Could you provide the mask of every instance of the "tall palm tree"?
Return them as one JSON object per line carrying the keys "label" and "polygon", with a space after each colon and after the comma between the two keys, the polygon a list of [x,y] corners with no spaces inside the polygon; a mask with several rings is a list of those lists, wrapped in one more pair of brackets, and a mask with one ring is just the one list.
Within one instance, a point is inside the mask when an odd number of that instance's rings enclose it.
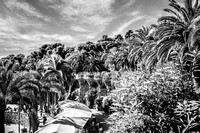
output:
{"label": "tall palm tree", "polygon": [[[194,42],[198,42],[191,36],[195,36],[194,32],[198,33],[197,32],[194,27],[199,25],[200,15],[200,5],[198,0],[183,0],[183,5],[181,5],[177,2],[174,0],[169,0],[169,6],[172,8],[167,8],[163,10],[166,12],[171,14],[167,16],[164,16],[158,19],[158,28],[157,33],[156,33],[159,38],[159,40],[157,46],[153,49],[155,49],[158,60],[162,63],[168,60],[171,56],[175,57],[175,61],[179,63],[180,65],[181,71],[182,73],[189,72],[185,69],[189,69],[190,73],[192,75],[195,77],[193,71],[190,71],[191,70],[193,70],[194,64],[190,61],[191,62],[186,61],[188,60],[188,53],[192,53],[194,54],[198,53],[198,48],[194,45],[192,44],[199,44],[197,43],[192,43]],[[193,50],[197,48],[197,52]],[[197,55],[193,55],[192,59],[194,57]],[[195,46],[196,47],[191,47],[192,45]],[[190,67],[186,67],[186,65],[188,66]]]}
{"label": "tall palm tree", "polygon": [[117,60],[116,59],[118,52],[115,50],[112,51],[111,49],[112,52],[107,52],[102,55],[101,60],[105,62],[105,67],[106,67],[110,70],[118,70],[117,65]]}
{"label": "tall palm tree", "polygon": [[182,6],[174,0],[169,0],[169,6],[173,9],[167,8],[163,10],[166,12],[171,14],[168,16],[164,16],[158,19],[158,24],[159,22],[158,29],[156,34],[157,34],[159,38],[158,45],[156,48],[158,49],[157,53],[158,59],[162,62],[166,60],[166,56],[164,55],[170,55],[171,52],[175,51],[177,52],[177,56],[180,55],[179,59],[181,64],[182,63],[181,59],[183,58],[184,53],[188,51],[188,44],[190,43],[188,39],[190,32],[190,28],[192,24],[193,26],[193,22],[195,19],[199,19],[200,5],[199,6],[198,0],[193,1],[191,0],[183,0],[184,5]]}
{"label": "tall palm tree", "polygon": [[73,69],[74,73],[84,72],[83,71],[83,69],[84,63],[89,55],[89,52],[85,51],[86,50],[82,50],[80,51],[76,51],[70,55],[70,56],[65,59],[66,63],[67,61],[69,65],[70,63],[70,67]]}
{"label": "tall palm tree", "polygon": [[[72,90],[71,90],[74,80],[75,82],[75,77],[72,69],[71,68],[71,67],[67,61],[63,60],[60,56],[56,54],[52,54],[51,56],[46,57],[46,59],[45,59],[48,63],[44,66],[46,69],[44,74],[43,79],[49,79],[48,83],[50,83],[51,88],[56,88],[60,95],[61,96],[65,93],[67,92],[67,98],[70,95]],[[52,77],[54,77],[54,82],[52,82]]]}
{"label": "tall palm tree", "polygon": [[183,63],[188,66],[185,67],[186,70],[188,67],[189,72],[193,74],[192,75],[194,85],[196,92],[200,93],[200,62],[200,42],[199,44],[200,38],[200,25],[198,24],[200,21],[198,20],[196,21],[195,21],[194,25],[190,27],[190,31],[188,39],[189,40],[188,47],[188,52],[184,53],[183,59]]}
{"label": "tall palm tree", "polygon": [[13,100],[11,99],[16,96],[20,99],[20,93],[19,88],[23,86],[29,82],[33,82],[30,79],[29,73],[20,74],[13,73],[12,69],[7,69],[11,67],[0,67],[0,117],[3,119],[0,122],[0,132],[4,133],[5,132],[4,123],[4,117],[5,113],[6,105],[9,100]]}
{"label": "tall palm tree", "polygon": [[117,67],[120,71],[120,69],[127,70],[133,67],[133,65],[132,67],[130,62],[129,61],[129,57],[128,59],[129,55],[130,52],[128,47],[121,47],[121,50],[117,53],[119,53],[116,60],[117,64]]}
{"label": "tall palm tree", "polygon": [[50,92],[54,92],[58,93],[60,97],[64,95],[65,91],[64,84],[63,74],[61,70],[58,70],[58,64],[57,60],[54,59],[53,55],[48,55],[50,56],[46,56],[40,61],[39,61],[36,67],[37,68],[35,73],[38,73],[40,76],[40,81],[42,85],[42,93],[47,96],[44,100],[48,105],[49,107],[50,103]]}
{"label": "tall palm tree", "polygon": [[141,29],[137,30],[136,31],[133,35],[132,33],[132,44],[130,44],[129,48],[130,54],[129,52],[129,57],[128,57],[130,64],[132,64],[131,66],[143,67],[143,66],[148,64],[149,63],[145,62],[145,57],[147,57],[146,54],[150,52],[151,51],[149,51],[152,46],[152,45],[154,41],[155,40],[150,39],[149,36],[150,32],[152,27],[142,27]]}
{"label": "tall palm tree", "polygon": [[22,83],[16,86],[17,87],[18,95],[13,96],[14,97],[16,96],[18,99],[21,107],[27,106],[25,107],[27,108],[23,110],[27,113],[28,113],[29,119],[29,129],[33,131],[34,133],[38,128],[38,119],[37,115],[38,109],[38,105],[40,105],[42,107],[40,103],[42,102],[41,97],[41,90],[42,86],[38,77],[40,77],[34,73],[23,71],[25,72],[15,73],[15,78],[19,77],[23,77],[24,76],[29,78],[20,82]]}
{"label": "tall palm tree", "polygon": [[133,31],[132,30],[128,30],[125,35],[125,39],[128,43],[132,38]]}

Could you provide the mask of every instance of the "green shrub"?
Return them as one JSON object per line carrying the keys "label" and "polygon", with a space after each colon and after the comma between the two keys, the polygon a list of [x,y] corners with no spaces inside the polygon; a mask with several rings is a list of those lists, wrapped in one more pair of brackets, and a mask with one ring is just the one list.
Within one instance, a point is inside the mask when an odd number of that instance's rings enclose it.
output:
{"label": "green shrub", "polygon": [[[197,110],[191,110],[189,107],[189,113],[180,117],[177,113],[178,103],[180,104],[185,100],[190,102],[191,100],[196,101],[199,99],[199,95],[194,92],[192,80],[190,80],[190,76],[186,75],[183,77],[181,73],[168,64],[168,66],[162,67],[158,67],[154,73],[150,74],[142,72],[136,72],[132,73],[134,79],[131,81],[132,83],[129,88],[125,88],[120,91],[115,91],[110,95],[113,99],[114,102],[113,107],[114,111],[120,112],[118,116],[112,114],[109,119],[111,125],[110,132],[142,132],[165,133],[174,132],[176,133],[190,130],[191,131],[195,131],[195,129],[198,125],[194,123],[199,120]],[[179,108],[179,111],[183,110],[186,108]],[[187,117],[191,117],[190,120],[186,119]],[[198,105],[192,104],[196,106]]]}
{"label": "green shrub", "polygon": [[194,131],[199,131],[200,127],[200,122],[199,124],[200,118],[200,109],[199,111],[200,105],[198,101],[191,100],[193,101],[188,101],[184,100],[183,102],[178,102],[178,103],[175,109],[175,119],[177,123],[176,122],[178,132],[180,133],[184,133]]}

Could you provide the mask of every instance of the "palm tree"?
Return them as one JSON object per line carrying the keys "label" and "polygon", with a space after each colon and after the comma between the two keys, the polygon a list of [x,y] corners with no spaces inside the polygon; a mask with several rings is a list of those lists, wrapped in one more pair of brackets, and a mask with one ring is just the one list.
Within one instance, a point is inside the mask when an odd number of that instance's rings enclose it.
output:
{"label": "palm tree", "polygon": [[117,34],[119,35],[116,35],[114,39],[116,43],[117,42],[123,42],[124,40],[123,36],[121,34]]}
{"label": "palm tree", "polygon": [[93,55],[89,55],[83,65],[83,71],[86,72],[96,72],[109,71],[105,68],[104,63],[104,62],[100,60],[100,57]]}
{"label": "palm tree", "polygon": [[188,47],[189,51],[185,53],[184,52],[183,62],[185,65],[186,66],[185,68],[186,70],[188,66],[188,71],[191,73],[195,89],[197,93],[200,93],[200,75],[199,77],[200,73],[200,43],[199,45],[200,37],[200,26],[195,24],[199,24],[196,22],[198,21],[200,22],[198,19],[197,21],[195,21],[194,25],[190,27],[190,33],[188,39],[189,40]]}
{"label": "palm tree", "polygon": [[66,58],[65,61],[69,63],[67,64],[70,64],[70,67],[73,69],[74,73],[84,72],[83,71],[84,63],[89,55],[89,52],[85,51],[86,50],[82,50],[80,51],[76,51]]}
{"label": "palm tree", "polygon": [[107,52],[102,55],[101,60],[105,62],[105,67],[106,67],[110,70],[118,70],[117,65],[117,60],[116,59],[117,55],[117,51],[113,50],[113,52]]}
{"label": "palm tree", "polygon": [[151,30],[151,27],[142,27],[141,29],[137,30],[136,31],[133,35],[132,33],[132,44],[129,45],[129,50],[130,52],[128,56],[128,59],[131,65],[135,67],[136,66],[140,68],[142,67],[142,69],[144,65],[148,65],[147,61],[146,63],[145,61],[145,57],[147,57],[146,54],[149,53],[151,48],[154,41],[154,40],[149,39],[149,34]]}
{"label": "palm tree", "polygon": [[117,67],[120,71],[120,69],[127,70],[130,68],[134,67],[133,65],[132,67],[129,61],[129,57],[128,59],[129,53],[130,53],[129,48],[125,47],[121,47],[121,49],[118,53],[120,54],[118,54],[116,62],[117,62]]}
{"label": "palm tree", "polygon": [[20,99],[20,93],[19,88],[28,83],[33,81],[30,81],[30,76],[28,76],[29,74],[27,73],[19,75],[20,74],[13,73],[12,69],[7,69],[11,67],[0,67],[0,116],[2,119],[0,123],[0,132],[5,132],[4,123],[4,117],[5,113],[6,105],[9,100],[13,100],[11,99],[16,96]]}
{"label": "palm tree", "polygon": [[23,108],[25,105],[26,107],[27,108],[23,110],[27,113],[28,113],[29,119],[29,129],[33,131],[34,133],[38,128],[38,116],[37,118],[38,107],[39,103],[42,108],[41,104],[41,90],[42,86],[38,77],[40,77],[36,74],[31,72],[27,72],[23,71],[25,72],[15,73],[15,78],[20,77],[25,77],[29,78],[20,82],[22,83],[14,87],[17,87],[18,95],[14,95],[13,97],[15,98],[15,96],[18,98],[20,105]]}
{"label": "palm tree", "polygon": [[125,39],[128,43],[132,38],[131,39],[133,32],[132,30],[128,30],[125,35]]}
{"label": "palm tree", "polygon": [[174,9],[167,8],[163,11],[172,14],[168,16],[164,16],[158,19],[158,24],[159,22],[158,29],[156,34],[157,34],[159,38],[158,45],[156,48],[158,50],[157,54],[158,58],[161,62],[166,61],[166,56],[164,55],[171,55],[169,54],[173,51],[177,51],[177,56],[180,55],[179,59],[178,57],[180,64],[184,63],[180,60],[183,58],[184,53],[188,51],[188,44],[190,43],[188,39],[190,33],[190,29],[189,27],[194,24],[193,21],[198,18],[200,10],[200,5],[198,4],[198,0],[194,1],[189,0],[185,0],[183,1],[184,5],[182,6],[178,4],[175,0],[170,0],[169,6]]}
{"label": "palm tree", "polygon": [[[171,58],[173,53],[173,57],[175,57],[175,61],[179,63],[181,71],[183,74],[186,72],[190,71],[190,75],[194,75],[193,71],[189,70],[193,70],[194,64],[190,61],[191,62],[186,61],[188,60],[188,52],[191,53],[196,54],[198,53],[198,49],[194,53],[194,49],[198,48],[195,46],[193,42],[198,42],[191,36],[195,36],[194,32],[196,32],[197,33],[195,26],[199,25],[199,19],[200,5],[197,0],[191,1],[193,0],[183,0],[183,6],[182,6],[174,0],[170,0],[169,6],[173,9],[167,8],[163,10],[166,12],[171,14],[168,16],[164,16],[158,19],[158,29],[156,33],[159,38],[159,40],[156,47],[154,47],[154,51],[156,51],[157,59],[158,57],[159,62],[163,63]],[[195,55],[192,56],[193,60],[196,55]],[[196,47],[191,47],[192,45]],[[190,67],[186,67],[186,65],[188,66]]]}
{"label": "palm tree", "polygon": [[44,103],[47,103],[49,108],[50,102],[50,92],[54,92],[59,94],[60,98],[61,97],[63,96],[65,92],[64,83],[63,75],[62,71],[58,70],[58,64],[57,60],[54,59],[53,55],[49,55],[51,56],[45,56],[42,60],[38,62],[36,69],[37,71],[34,73],[38,73],[40,76],[40,81],[42,85],[42,95],[48,97],[44,98]]}

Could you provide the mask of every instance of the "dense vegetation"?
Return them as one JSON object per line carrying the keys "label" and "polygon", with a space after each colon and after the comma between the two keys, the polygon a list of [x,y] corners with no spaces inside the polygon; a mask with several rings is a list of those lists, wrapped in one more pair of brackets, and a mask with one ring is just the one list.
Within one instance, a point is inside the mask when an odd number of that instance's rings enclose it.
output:
{"label": "dense vegetation", "polygon": [[[119,34],[114,38],[104,35],[96,42],[88,42],[72,47],[67,47],[63,44],[45,44],[36,51],[27,56],[22,54],[16,55],[10,55],[0,60],[0,117],[3,118],[6,105],[9,101],[18,102],[19,100],[22,106],[26,105],[26,109],[29,114],[33,131],[37,130],[36,123],[36,115],[39,105],[41,106],[47,102],[45,96],[53,87],[59,94],[59,99],[70,98],[74,90],[75,75],[86,72],[91,73],[110,73],[110,77],[116,88],[119,88],[121,83],[127,87],[120,91],[114,90],[108,95],[113,101],[113,109],[115,112],[107,119],[111,126],[109,132],[161,132],[166,133],[171,132],[178,133],[184,133],[199,130],[199,109],[200,103],[198,102],[200,89],[200,9],[200,5],[198,0],[183,0],[183,5],[181,5],[174,0],[169,0],[169,8],[164,9],[169,15],[163,16],[158,19],[157,23],[147,27],[143,27],[135,31],[129,30],[124,36]],[[4,133],[4,121],[0,121],[0,133]]]}

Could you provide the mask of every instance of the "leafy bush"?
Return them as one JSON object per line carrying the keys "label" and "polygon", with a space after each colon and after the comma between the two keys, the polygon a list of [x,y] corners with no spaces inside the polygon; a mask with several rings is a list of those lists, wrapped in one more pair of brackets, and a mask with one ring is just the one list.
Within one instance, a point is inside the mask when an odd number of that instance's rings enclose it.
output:
{"label": "leafy bush", "polygon": [[[112,97],[114,102],[113,107],[115,111],[119,112],[119,115],[111,115],[108,120],[110,123],[111,127],[108,132],[157,132],[166,133],[173,132],[177,133],[180,132],[195,131],[198,124],[196,123],[199,119],[197,108],[199,106],[196,101],[197,101],[199,97],[193,89],[193,85],[190,79],[190,76],[186,75],[183,78],[181,73],[175,69],[172,64],[168,64],[164,67],[158,67],[154,73],[150,74],[142,72],[136,72],[132,73],[134,80],[131,80],[132,84],[130,87],[115,91],[109,96]],[[197,103],[188,105],[188,112],[180,116],[180,112],[185,112],[185,108],[180,108],[184,100],[189,102],[194,101],[191,103]],[[189,117],[191,119],[186,119]]]}
{"label": "leafy bush", "polygon": [[198,101],[188,101],[184,100],[182,103],[178,102],[177,107],[175,109],[175,113],[176,117],[175,117],[177,122],[176,125],[177,123],[177,128],[179,133],[184,133],[192,131],[199,131],[200,127],[200,122],[199,124],[200,118],[200,111],[199,109],[200,105]]}

